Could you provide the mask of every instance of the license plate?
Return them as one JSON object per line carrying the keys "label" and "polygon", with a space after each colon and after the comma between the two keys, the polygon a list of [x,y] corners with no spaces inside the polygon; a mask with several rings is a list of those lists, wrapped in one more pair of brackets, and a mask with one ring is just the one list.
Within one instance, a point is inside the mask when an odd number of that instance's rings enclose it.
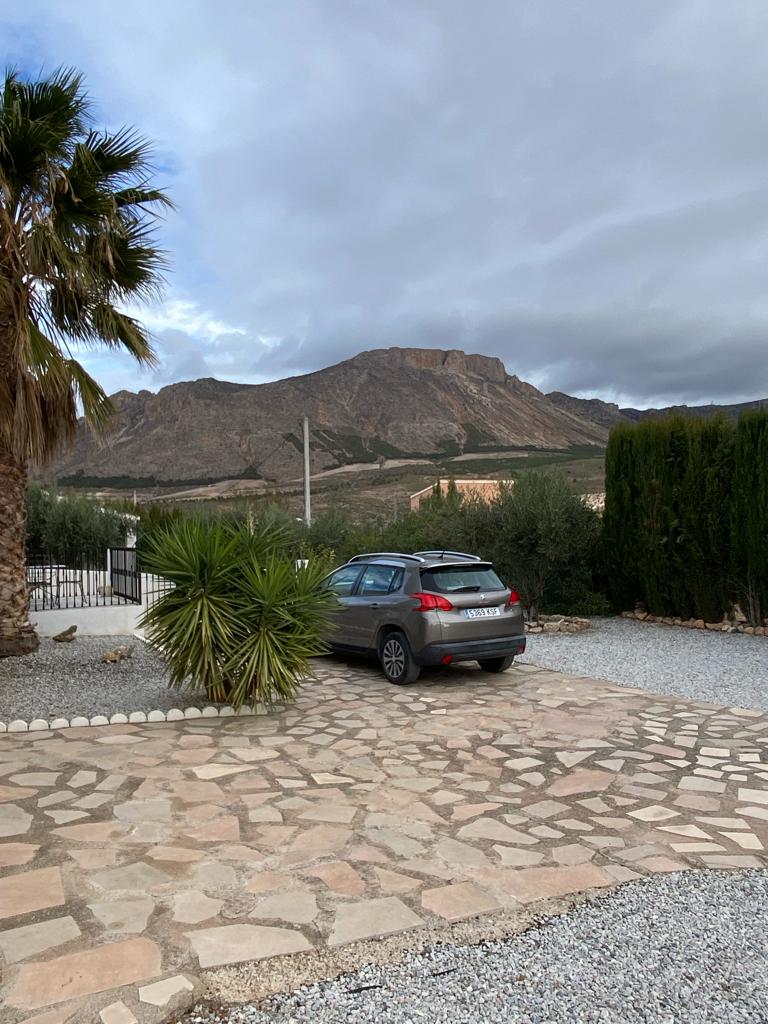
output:
{"label": "license plate", "polygon": [[490,607],[480,607],[464,609],[464,614],[466,618],[473,619],[489,617],[497,617],[501,615],[501,610],[499,606],[492,606]]}

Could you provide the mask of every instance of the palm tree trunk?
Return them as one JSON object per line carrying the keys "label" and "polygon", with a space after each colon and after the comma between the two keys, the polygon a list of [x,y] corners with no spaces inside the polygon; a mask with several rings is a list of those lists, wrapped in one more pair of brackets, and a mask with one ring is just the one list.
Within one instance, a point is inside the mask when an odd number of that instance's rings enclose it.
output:
{"label": "palm tree trunk", "polygon": [[28,622],[28,610],[29,602],[26,581],[26,557],[25,548],[26,530],[27,468],[0,444],[0,657],[28,654],[37,649],[39,641],[33,626]]}

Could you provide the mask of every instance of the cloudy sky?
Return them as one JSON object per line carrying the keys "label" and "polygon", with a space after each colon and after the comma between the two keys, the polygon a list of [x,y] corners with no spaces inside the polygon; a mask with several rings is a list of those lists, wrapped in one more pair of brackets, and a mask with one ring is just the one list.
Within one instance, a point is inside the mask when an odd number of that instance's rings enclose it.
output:
{"label": "cloudy sky", "polygon": [[157,173],[179,206],[161,232],[173,264],[163,302],[141,314],[156,336],[160,367],[142,378],[127,361],[93,355],[88,362],[110,389],[149,387],[202,376],[257,382],[320,368],[364,349],[394,345],[457,348],[500,356],[510,371],[542,387],[636,404],[740,400],[768,396],[768,11],[765,0],[590,0],[162,0],[114,4],[97,0],[30,0],[0,4],[0,33],[7,62],[30,74],[67,63],[84,70],[101,124],[132,123],[156,142]]}

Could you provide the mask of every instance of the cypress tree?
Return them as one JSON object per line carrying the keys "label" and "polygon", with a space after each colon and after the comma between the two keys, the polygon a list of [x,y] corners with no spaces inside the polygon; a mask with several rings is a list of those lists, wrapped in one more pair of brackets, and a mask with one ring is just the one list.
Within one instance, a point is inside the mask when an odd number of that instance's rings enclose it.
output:
{"label": "cypress tree", "polygon": [[768,609],[768,412],[760,410],[741,413],[736,429],[732,513],[733,578],[743,610],[753,624],[760,624]]}
{"label": "cypress tree", "polygon": [[619,424],[611,430],[606,453],[606,495],[603,522],[603,560],[609,598],[616,608],[622,610],[633,608],[639,594],[638,569],[638,540],[636,536],[637,510],[636,454],[637,434],[631,425]]}
{"label": "cypress tree", "polygon": [[619,426],[612,431],[606,455],[606,506],[604,522],[604,557],[610,594],[615,605],[624,610],[641,601],[650,613],[718,621],[729,608],[738,590],[751,592],[764,609],[768,606],[768,417],[764,414],[740,427],[742,437],[737,445],[733,423],[723,417],[705,421],[678,417]]}

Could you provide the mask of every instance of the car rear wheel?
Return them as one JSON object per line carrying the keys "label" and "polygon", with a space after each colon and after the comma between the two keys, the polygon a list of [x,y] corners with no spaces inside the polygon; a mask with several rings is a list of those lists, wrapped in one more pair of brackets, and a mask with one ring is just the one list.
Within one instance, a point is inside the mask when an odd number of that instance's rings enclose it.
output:
{"label": "car rear wheel", "polygon": [[388,680],[396,685],[403,685],[415,682],[420,674],[420,667],[415,661],[406,637],[399,631],[387,633],[381,642],[379,655],[382,668]]}
{"label": "car rear wheel", "polygon": [[479,664],[482,670],[491,673],[499,673],[508,669],[514,663],[514,656],[501,657],[479,660]]}

